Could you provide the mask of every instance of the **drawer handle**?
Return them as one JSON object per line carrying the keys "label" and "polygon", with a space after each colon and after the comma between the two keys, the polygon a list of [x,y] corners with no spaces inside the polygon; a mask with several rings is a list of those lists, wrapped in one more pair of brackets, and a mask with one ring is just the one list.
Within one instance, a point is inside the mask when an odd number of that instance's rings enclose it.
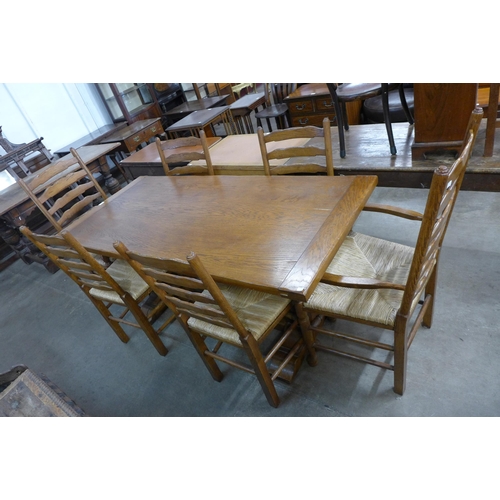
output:
{"label": "drawer handle", "polygon": [[331,101],[328,103],[327,101],[323,101],[323,106],[327,108],[335,106],[334,105],[332,101]]}
{"label": "drawer handle", "polygon": [[300,125],[306,125],[308,123],[309,119],[307,118],[302,118],[304,119],[299,119],[298,121]]}
{"label": "drawer handle", "polygon": [[151,130],[153,133],[156,132],[156,127],[152,127]]}
{"label": "drawer handle", "polygon": [[304,109],[305,109],[305,104],[300,105],[296,104],[295,106],[296,110],[300,111]]}
{"label": "drawer handle", "polygon": [[140,142],[140,136],[136,136],[132,139],[136,142]]}

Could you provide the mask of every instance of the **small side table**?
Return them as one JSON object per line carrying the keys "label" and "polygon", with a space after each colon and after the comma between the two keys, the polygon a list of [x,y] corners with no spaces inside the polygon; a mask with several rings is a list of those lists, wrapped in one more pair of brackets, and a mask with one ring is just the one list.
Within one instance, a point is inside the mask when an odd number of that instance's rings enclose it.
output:
{"label": "small side table", "polygon": [[171,138],[179,137],[179,132],[189,131],[194,136],[199,137],[199,132],[202,128],[207,136],[211,137],[215,136],[213,129],[214,124],[222,121],[227,135],[230,135],[234,132],[235,128],[229,106],[222,106],[193,112],[184,118],[167,128],[167,131]]}
{"label": "small side table", "polygon": [[261,106],[265,105],[266,101],[266,95],[263,91],[258,93],[248,94],[240,98],[232,104],[231,103],[230,109],[239,133],[244,133],[243,125],[245,127],[247,133],[254,133],[253,126],[250,117],[251,112]]}

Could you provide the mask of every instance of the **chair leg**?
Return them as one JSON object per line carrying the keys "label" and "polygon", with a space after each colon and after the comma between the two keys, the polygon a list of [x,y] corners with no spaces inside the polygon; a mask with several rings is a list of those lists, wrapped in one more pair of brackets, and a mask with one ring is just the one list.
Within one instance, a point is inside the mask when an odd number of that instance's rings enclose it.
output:
{"label": "chair leg", "polygon": [[404,87],[402,83],[399,87],[399,94],[402,107],[406,117],[410,125],[414,125],[414,120],[410,110],[407,103],[404,91]]}
{"label": "chair leg", "polygon": [[345,159],[346,154],[345,143],[344,130],[343,115],[341,107],[338,102],[334,102],[337,124],[339,138],[340,152],[340,157]]}
{"label": "chair leg", "polygon": [[425,312],[422,322],[423,325],[428,328],[431,328],[433,316],[433,310],[437,285],[437,263],[434,268],[427,284],[425,288],[425,297],[430,295],[431,299],[429,304]]}
{"label": "chair leg", "polygon": [[388,89],[386,84],[381,84],[383,85],[382,96],[383,108],[384,120],[386,127],[387,132],[390,145],[391,156],[397,154],[396,146],[395,145],[391,122],[390,123],[389,106],[389,102]]}
{"label": "chair leg", "polygon": [[396,318],[396,323],[394,331],[394,392],[400,395],[404,395],[406,380],[407,358],[406,324],[406,321]]}
{"label": "chair leg", "polygon": [[87,296],[98,310],[122,342],[127,343],[130,339],[129,337],[118,323],[110,319],[112,315],[108,309],[102,301],[96,299],[88,293]]}
{"label": "chair leg", "polygon": [[314,347],[314,341],[312,333],[310,327],[310,323],[308,314],[304,310],[302,303],[296,303],[295,308],[296,315],[298,319],[304,341],[308,350],[307,362],[311,366],[316,366],[318,362],[315,348]]}
{"label": "chair leg", "polygon": [[152,326],[150,322],[142,311],[138,304],[132,299],[124,298],[126,305],[135,318],[137,322],[148,338],[160,355],[164,356],[168,353],[168,349],[164,345],[155,329]]}
{"label": "chair leg", "polygon": [[276,389],[267,368],[258,345],[253,336],[249,334],[247,338],[242,340],[243,346],[254,369],[255,374],[260,384],[269,404],[274,407],[278,407],[280,402]]}

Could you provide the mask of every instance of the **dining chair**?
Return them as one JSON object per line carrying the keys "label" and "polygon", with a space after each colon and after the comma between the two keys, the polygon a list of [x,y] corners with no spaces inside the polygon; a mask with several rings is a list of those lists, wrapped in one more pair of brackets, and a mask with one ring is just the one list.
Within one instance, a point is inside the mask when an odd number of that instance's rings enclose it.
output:
{"label": "dining chair", "polygon": [[[59,268],[69,276],[81,289],[107,322],[121,341],[125,343],[129,342],[129,337],[122,328],[121,323],[142,329],[160,355],[164,356],[169,352],[158,335],[176,318],[171,314],[160,327],[155,330],[153,323],[165,309],[165,304],[160,301],[150,309],[147,315],[141,310],[141,305],[151,293],[151,289],[143,279],[122,259],[116,259],[108,268],[104,268],[68,231],[64,230],[56,235],[35,234],[25,226],[21,226],[20,231],[25,236]],[[134,316],[135,322],[129,321],[126,317],[129,312]]]}
{"label": "dining chair", "polygon": [[266,107],[261,111],[255,114],[258,126],[262,127],[262,120],[266,120],[269,131],[273,130],[272,129],[270,120],[274,118],[278,129],[288,128],[290,125],[288,115],[288,106],[284,103],[284,99],[297,88],[297,83],[270,83],[265,85],[265,90],[267,94]]}
{"label": "dining chair", "polygon": [[350,102],[363,100],[377,96],[382,96],[384,120],[389,140],[391,155],[396,155],[397,151],[392,130],[389,111],[389,91],[398,89],[402,107],[410,125],[414,123],[413,118],[407,104],[404,91],[404,84],[400,83],[344,83],[340,84],[332,83],[326,83],[334,104],[338,128],[340,148],[340,157],[345,159],[346,153],[344,129],[346,132],[349,128],[346,109],[346,103]]}
{"label": "dining chair", "polygon": [[108,197],[76,150],[71,148],[72,157],[54,162],[43,169],[26,177],[22,178],[15,175],[16,181],[57,231],[61,230],[84,212],[89,210],[100,199],[104,200]]}
{"label": "dining chair", "polygon": [[[331,134],[331,127],[329,119],[325,117],[322,128],[313,126],[297,127],[274,131],[265,134],[261,126],[257,130],[261,154],[266,175],[288,174],[303,173],[324,173],[334,176]],[[305,141],[314,138],[323,138],[322,144],[310,145]],[[272,165],[273,160],[284,161],[297,158],[297,163],[293,162],[285,164]]]}
{"label": "dining chair", "polygon": [[[200,129],[200,137],[186,137],[166,141],[163,143],[156,137],[156,143],[158,151],[164,171],[166,176],[193,174],[203,174],[214,175],[209,149],[204,131]],[[189,165],[189,161],[203,160],[207,165]],[[188,163],[183,166],[173,166],[171,169],[169,165],[175,165],[181,163]],[[168,158],[165,154],[165,151],[169,151]]]}
{"label": "dining chair", "polygon": [[[302,318],[307,317],[339,319],[392,331],[391,339],[386,339],[379,333],[367,332],[364,327],[361,335],[336,331],[325,321],[323,325],[317,321],[302,321],[301,326],[316,338],[314,348],[394,371],[394,392],[403,395],[406,383],[407,352],[420,326],[431,328],[437,284],[438,261],[445,234],[472,150],[483,113],[481,109],[477,109],[472,113],[464,147],[458,159],[450,166],[440,166],[434,172],[415,248],[354,232],[350,233],[331,262],[320,282],[308,301],[298,306],[297,315]],[[343,344],[350,342],[357,346],[346,350]],[[330,339],[330,343],[321,343],[322,335]],[[389,352],[385,356],[375,355],[376,352]],[[363,353],[367,349],[371,352]]]}
{"label": "dining chair", "polygon": [[[186,257],[186,261],[142,255],[131,251],[121,242],[117,242],[114,246],[119,253],[151,287],[160,298],[173,311],[214,380],[221,381],[223,374],[215,361],[221,361],[256,376],[270,405],[277,407],[280,401],[275,386],[274,381],[302,346],[312,346],[312,341],[304,342],[302,334],[290,347],[290,352],[277,367],[271,366],[272,358],[284,343],[293,339],[292,333],[297,331],[297,319],[293,316],[290,323],[274,338],[270,335],[287,316],[293,313],[291,301],[287,298],[241,287],[216,283],[203,264],[199,256],[191,253]],[[231,348],[243,349],[249,363],[243,363],[237,355],[221,354],[221,349],[235,351]],[[263,353],[261,347],[266,339],[266,349]],[[210,349],[207,343],[215,343]]]}

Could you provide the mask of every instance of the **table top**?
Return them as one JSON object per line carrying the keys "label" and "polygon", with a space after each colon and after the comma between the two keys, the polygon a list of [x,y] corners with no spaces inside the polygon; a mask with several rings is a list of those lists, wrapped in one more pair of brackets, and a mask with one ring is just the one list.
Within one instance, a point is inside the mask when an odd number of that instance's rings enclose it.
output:
{"label": "table top", "polygon": [[163,257],[184,259],[192,251],[198,254],[216,281],[244,286],[298,300],[307,300],[351,228],[376,185],[377,176],[190,176],[166,177],[140,177],[100,205],[66,227],[88,250],[112,257],[118,257],[112,243],[119,240],[136,252]]}
{"label": "table top", "polygon": [[[130,166],[137,167],[142,167],[140,166],[149,167],[162,166],[157,147],[155,143],[151,143],[140,150],[131,154],[131,155],[120,161],[120,164],[126,167]],[[194,146],[171,149],[164,149],[165,158],[167,158],[171,155],[191,151],[203,153],[202,145],[198,146]],[[221,137],[207,137],[207,143],[209,148],[221,141]],[[166,141],[161,141],[162,145],[174,141],[172,140],[168,140]]]}
{"label": "table top", "polygon": [[172,109],[165,113],[165,116],[177,115],[184,114],[188,114],[197,111],[207,109],[221,105],[225,103],[229,95],[221,95],[223,96],[207,97],[202,99],[196,100],[188,101]]}
{"label": "table top", "polygon": [[[23,189],[16,183],[15,183],[0,192],[0,216],[27,200],[30,198]],[[83,146],[77,149],[83,161],[88,164],[94,161],[118,147],[120,143],[112,143],[110,144],[106,144]],[[72,157],[71,153],[58,159],[50,165],[67,160]],[[34,173],[39,175],[47,166]],[[69,168],[76,163],[76,158],[73,163],[68,165]]]}
{"label": "table top", "polygon": [[167,131],[185,130],[191,128],[202,128],[210,123],[219,116],[226,112],[229,108],[229,106],[218,106],[220,107],[211,108],[192,112],[187,116],[167,128]]}
{"label": "table top", "polygon": [[124,128],[119,130],[100,141],[101,144],[115,142],[123,141],[157,122],[160,122],[160,118],[153,118],[151,119],[141,120],[133,123]]}
{"label": "table top", "polygon": [[252,110],[256,107],[265,102],[266,98],[266,94],[263,92],[248,94],[240,98],[230,105],[231,111],[244,110]]}
{"label": "table top", "polygon": [[330,95],[330,93],[326,83],[311,83],[302,85],[284,99],[284,101],[289,100],[313,96],[318,95]]}

